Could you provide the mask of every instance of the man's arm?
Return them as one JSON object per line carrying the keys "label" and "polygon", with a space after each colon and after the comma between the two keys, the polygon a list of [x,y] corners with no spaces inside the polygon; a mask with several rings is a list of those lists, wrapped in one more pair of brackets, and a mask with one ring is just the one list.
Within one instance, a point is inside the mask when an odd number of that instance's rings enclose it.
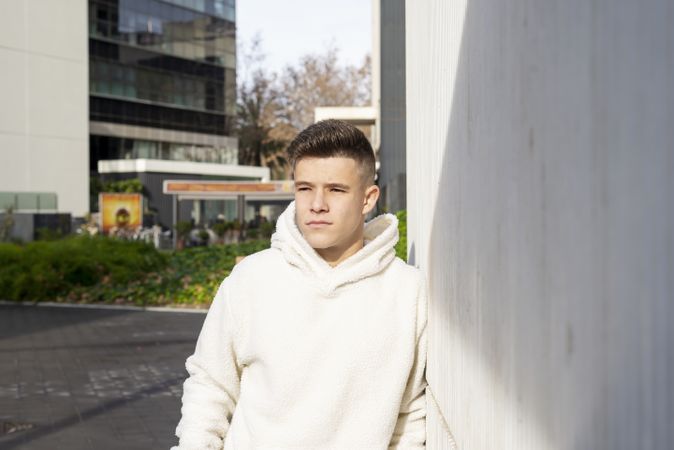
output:
{"label": "man's arm", "polygon": [[427,349],[427,292],[424,279],[422,280],[420,286],[417,302],[416,343],[414,361],[403,396],[398,417],[391,441],[388,449],[425,449],[426,433],[426,398],[425,391],[427,383],[425,376]]}
{"label": "man's arm", "polygon": [[223,440],[229,428],[240,391],[241,368],[235,351],[236,321],[232,318],[227,278],[220,286],[208,313],[198,339],[194,354],[187,358],[186,366],[189,376],[184,383],[182,402],[182,417],[176,429],[176,435],[179,439],[179,445],[171,450],[194,450],[223,449]]}

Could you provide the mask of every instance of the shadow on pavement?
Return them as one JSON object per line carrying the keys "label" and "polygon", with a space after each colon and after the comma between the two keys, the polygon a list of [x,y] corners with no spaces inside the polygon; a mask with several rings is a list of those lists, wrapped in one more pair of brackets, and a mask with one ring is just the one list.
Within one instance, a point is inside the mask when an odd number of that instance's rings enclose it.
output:
{"label": "shadow on pavement", "polygon": [[21,445],[27,444],[35,440],[60,431],[69,427],[74,426],[100,415],[107,413],[114,409],[130,404],[146,397],[166,390],[173,385],[183,381],[184,377],[176,377],[161,382],[149,387],[135,392],[129,396],[108,401],[83,411],[79,414],[73,414],[56,421],[49,426],[40,428],[34,428],[4,441],[0,437],[0,448],[7,450],[13,449]]}
{"label": "shadow on pavement", "polygon": [[104,320],[138,312],[131,310],[93,309],[53,307],[43,307],[28,305],[0,305],[0,340],[14,338],[39,332],[43,333],[51,329],[75,325],[80,323]]}

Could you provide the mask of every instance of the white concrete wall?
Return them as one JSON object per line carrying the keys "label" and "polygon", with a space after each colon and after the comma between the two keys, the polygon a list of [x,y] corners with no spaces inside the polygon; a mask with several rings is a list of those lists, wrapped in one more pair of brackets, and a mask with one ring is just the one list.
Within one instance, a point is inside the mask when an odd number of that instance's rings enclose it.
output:
{"label": "white concrete wall", "polygon": [[408,0],[406,6],[408,197],[410,254],[413,262],[427,271],[430,280],[428,448],[451,449],[446,422],[460,449],[590,449],[674,449],[674,86],[674,3],[666,0],[570,0],[555,2],[480,0]]}
{"label": "white concrete wall", "polygon": [[28,192],[57,192],[59,210],[79,216],[88,211],[89,170],[88,165],[88,63],[87,0],[0,0],[0,191]]}

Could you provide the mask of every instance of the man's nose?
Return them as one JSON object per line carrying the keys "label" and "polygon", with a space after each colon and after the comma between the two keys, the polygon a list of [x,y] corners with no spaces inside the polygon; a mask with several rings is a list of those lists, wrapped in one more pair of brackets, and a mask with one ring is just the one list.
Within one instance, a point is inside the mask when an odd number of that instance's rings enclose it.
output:
{"label": "man's nose", "polygon": [[312,199],[311,205],[312,211],[316,212],[327,211],[327,205],[325,197],[321,190],[316,190],[314,195]]}

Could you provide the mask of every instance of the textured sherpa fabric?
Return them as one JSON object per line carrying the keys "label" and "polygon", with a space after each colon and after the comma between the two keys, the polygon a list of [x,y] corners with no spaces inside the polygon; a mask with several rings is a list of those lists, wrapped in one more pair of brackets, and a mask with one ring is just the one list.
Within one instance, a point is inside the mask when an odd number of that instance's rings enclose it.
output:
{"label": "textured sherpa fabric", "polygon": [[295,206],[292,202],[278,220],[271,248],[246,257],[221,284],[206,318],[193,355],[185,362],[189,375],[184,384],[182,416],[176,430],[180,445],[172,450],[320,449],[336,450],[425,448],[426,419],[425,382],[427,298],[424,279],[418,270],[395,257],[394,246],[398,239],[397,220],[394,215],[384,214],[365,224],[365,247],[335,267],[329,266],[303,238],[295,222]]}

